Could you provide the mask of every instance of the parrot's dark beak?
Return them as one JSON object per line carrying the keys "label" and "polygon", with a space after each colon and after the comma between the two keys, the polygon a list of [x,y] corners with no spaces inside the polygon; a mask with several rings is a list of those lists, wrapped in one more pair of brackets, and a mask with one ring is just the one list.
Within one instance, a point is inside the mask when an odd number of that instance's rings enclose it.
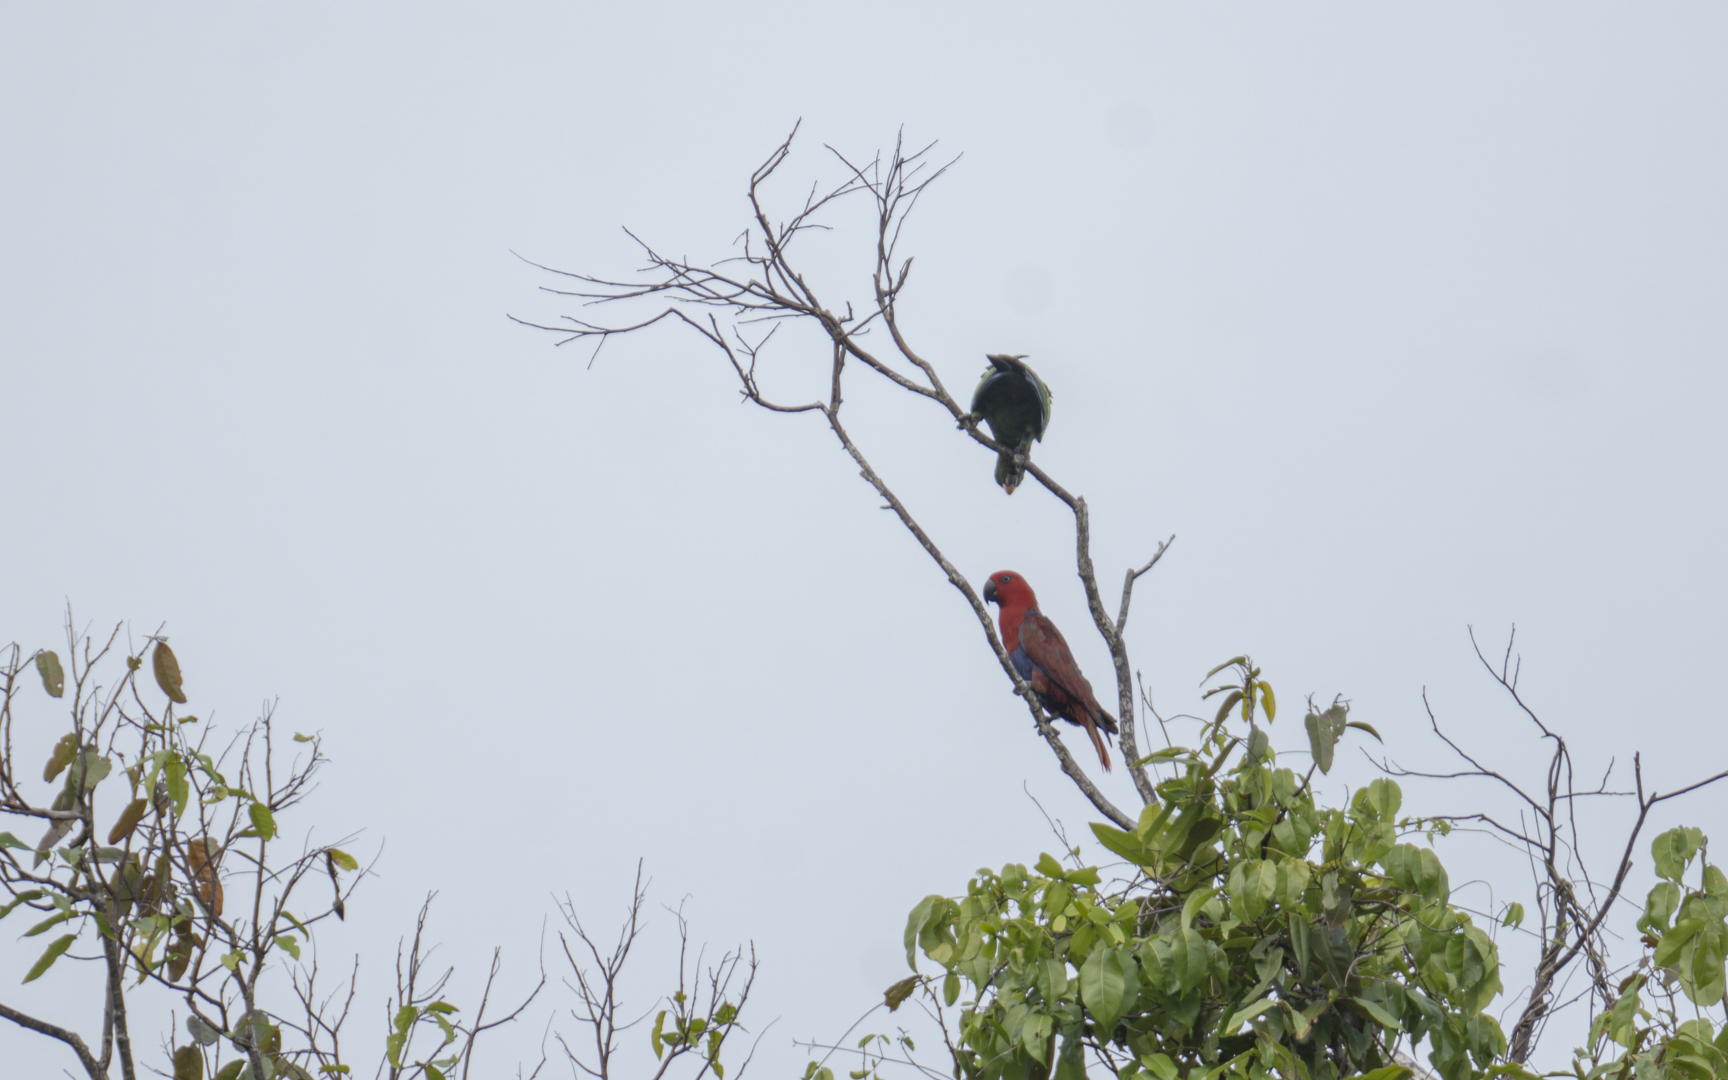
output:
{"label": "parrot's dark beak", "polygon": [[982,594],[984,602],[991,603],[999,603],[999,601],[994,579],[987,580]]}

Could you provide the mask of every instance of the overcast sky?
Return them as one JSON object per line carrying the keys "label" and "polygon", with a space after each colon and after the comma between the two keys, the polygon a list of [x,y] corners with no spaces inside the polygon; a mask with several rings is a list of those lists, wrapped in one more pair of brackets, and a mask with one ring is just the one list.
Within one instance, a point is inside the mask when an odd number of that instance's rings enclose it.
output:
{"label": "overcast sky", "polygon": [[[836,1038],[903,970],[904,913],[927,892],[962,892],[969,873],[1056,846],[1028,791],[1077,833],[1095,816],[1054,768],[959,597],[874,497],[820,420],[744,408],[718,358],[669,327],[589,355],[507,321],[570,311],[521,260],[616,274],[638,265],[622,227],[694,260],[723,257],[745,225],[747,176],[801,117],[804,127],[775,199],[835,173],[822,143],[865,158],[897,135],[962,158],[921,203],[904,244],[918,258],[902,317],[951,388],[969,388],[987,351],[1026,352],[1055,390],[1054,420],[1037,459],[1093,506],[1095,555],[1108,582],[1174,532],[1172,552],[1139,589],[1129,646],[1161,708],[1192,709],[1206,668],[1249,650],[1286,703],[1273,740],[1301,765],[1300,701],[1346,694],[1407,764],[1438,762],[1421,692],[1461,739],[1538,780],[1540,749],[1474,663],[1466,626],[1498,649],[1516,621],[1528,699],[1571,738],[1583,772],[1643,750],[1647,784],[1666,789],[1728,765],[1717,705],[1728,583],[1723,561],[1728,15],[1718,4],[878,5],[296,4],[48,5],[0,6],[0,563],[0,641],[55,646],[69,601],[81,625],[168,626],[195,712],[237,725],[274,698],[288,727],[322,731],[335,765],[288,831],[363,832],[380,872],[321,945],[328,960],[364,954],[356,1045],[382,1046],[384,973],[422,895],[440,889],[432,926],[468,995],[498,943],[512,987],[528,985],[554,893],[609,926],[641,857],[661,902],[687,896],[696,935],[720,947],[753,939],[764,961],[754,1026],[778,1017],[754,1068],[783,1079],[806,1060],[792,1038]],[[1074,577],[1070,516],[1035,484],[1008,499],[989,481],[993,462],[932,408],[859,379],[847,405],[867,453],[964,572],[1022,571],[1101,687],[1111,674]],[[848,215],[810,253],[831,306],[866,297],[873,238]],[[62,963],[39,983],[0,994],[96,1032],[90,971]],[[1465,843],[1441,851],[1472,904],[1519,899],[1517,867]],[[792,338],[764,369],[765,388],[795,399],[823,377],[826,352]],[[0,1054],[22,1076],[72,1064],[57,1046],[6,1027]],[[544,1012],[490,1045],[491,1076],[537,1059]],[[1723,792],[1666,815],[1722,833]],[[647,953],[633,1005],[670,988],[663,952]],[[27,757],[57,738],[59,719],[38,701]],[[1460,795],[1406,788],[1411,809],[1459,809]],[[1353,757],[1330,777],[1330,798],[1374,775]],[[5,934],[0,961],[17,972],[38,949]]]}

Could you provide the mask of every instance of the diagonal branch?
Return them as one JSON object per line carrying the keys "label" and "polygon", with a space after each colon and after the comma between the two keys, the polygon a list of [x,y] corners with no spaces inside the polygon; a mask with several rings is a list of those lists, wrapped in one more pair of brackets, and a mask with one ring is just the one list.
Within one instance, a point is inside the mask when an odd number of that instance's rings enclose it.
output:
{"label": "diagonal branch", "polygon": [[75,1053],[88,1076],[93,1080],[107,1080],[106,1070],[92,1054],[83,1039],[76,1033],[30,1016],[6,1005],[0,1003],[0,1017],[4,1017],[25,1028],[66,1043]]}
{"label": "diagonal branch", "polygon": [[[902,523],[943,571],[948,580],[967,600],[1003,670],[1014,684],[1015,692],[1024,699],[1037,729],[1054,751],[1063,769],[1095,807],[1124,829],[1133,829],[1134,821],[1103,795],[1079,766],[1045,716],[1031,688],[1021,677],[1007,654],[984,602],[965,577],[958,571],[875,471],[850,437],[834,412],[824,409],[824,414],[843,447],[859,466],[864,479],[871,484]],[[1124,733],[1130,729],[1124,724]]]}

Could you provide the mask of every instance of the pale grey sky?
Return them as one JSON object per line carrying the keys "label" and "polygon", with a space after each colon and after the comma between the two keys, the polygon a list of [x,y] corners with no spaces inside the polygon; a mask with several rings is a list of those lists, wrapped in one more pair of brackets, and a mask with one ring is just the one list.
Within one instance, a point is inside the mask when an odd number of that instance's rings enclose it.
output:
{"label": "pale grey sky", "polygon": [[[1643,749],[1647,781],[1670,788],[1728,760],[1711,693],[1728,643],[1723,559],[1728,15],[1718,4],[888,5],[7,5],[0,11],[0,461],[9,484],[0,542],[0,640],[55,644],[68,599],[81,620],[168,626],[196,709],[237,725],[278,695],[284,724],[323,731],[336,762],[300,824],[385,845],[379,874],[323,949],[366,956],[357,1037],[379,1043],[389,952],[427,889],[461,989],[475,989],[493,943],[523,982],[556,892],[608,925],[641,856],[663,901],[688,895],[696,934],[719,946],[754,938],[764,961],[756,1023],[778,1017],[754,1068],[782,1078],[804,1062],[790,1039],[837,1036],[901,972],[904,914],[926,892],[959,892],[975,866],[1030,859],[1054,844],[1021,783],[1078,833],[1092,817],[1034,736],[960,599],[872,496],[819,421],[741,408],[717,359],[672,330],[607,347],[597,363],[505,320],[564,312],[511,250],[552,265],[617,273],[637,264],[620,226],[692,258],[720,257],[743,227],[747,175],[801,116],[804,131],[781,195],[828,171],[821,143],[863,156],[905,132],[964,158],[925,198],[906,243],[919,260],[903,316],[951,387],[969,386],[988,351],[1028,352],[1057,395],[1041,462],[1094,506],[1096,557],[1110,580],[1172,532],[1177,545],[1139,591],[1130,647],[1161,705],[1181,712],[1214,662],[1251,650],[1287,704],[1274,744],[1299,749],[1300,699],[1346,693],[1405,762],[1435,761],[1421,689],[1462,737],[1532,766],[1534,747],[1473,665],[1466,624],[1497,645],[1517,621],[1530,699],[1573,738],[1583,768]],[[872,458],[967,574],[1022,570],[1099,684],[1110,674],[1073,579],[1069,518],[1035,486],[1004,498],[983,455],[931,410],[858,382],[848,408]],[[842,229],[818,253],[831,295],[865,295],[871,237]],[[23,993],[73,1022],[97,1020],[70,993],[84,974],[63,964]],[[30,1035],[0,1028],[0,1057],[47,1076],[71,1060]],[[544,1015],[489,1047],[496,1076],[535,1054]],[[768,378],[796,389],[825,354],[788,348]],[[1456,881],[1508,867],[1463,847],[1444,853]],[[1725,799],[1710,794],[1678,815],[1718,833]],[[1332,776],[1336,795],[1371,774],[1354,758]],[[643,968],[638,1003],[667,988],[664,969]],[[12,971],[35,944],[4,937],[0,959]]]}

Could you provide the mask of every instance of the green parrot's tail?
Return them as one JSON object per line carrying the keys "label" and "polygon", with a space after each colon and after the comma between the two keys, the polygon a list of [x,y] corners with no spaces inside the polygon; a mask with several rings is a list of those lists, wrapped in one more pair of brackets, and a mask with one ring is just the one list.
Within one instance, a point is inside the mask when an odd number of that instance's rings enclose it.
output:
{"label": "green parrot's tail", "polygon": [[[1013,494],[1025,479],[1025,468],[1015,462],[1015,453],[1004,451],[999,454],[995,472],[995,480],[1007,494]],[[1029,438],[1022,442],[1021,453],[1029,457],[1031,439]]]}

